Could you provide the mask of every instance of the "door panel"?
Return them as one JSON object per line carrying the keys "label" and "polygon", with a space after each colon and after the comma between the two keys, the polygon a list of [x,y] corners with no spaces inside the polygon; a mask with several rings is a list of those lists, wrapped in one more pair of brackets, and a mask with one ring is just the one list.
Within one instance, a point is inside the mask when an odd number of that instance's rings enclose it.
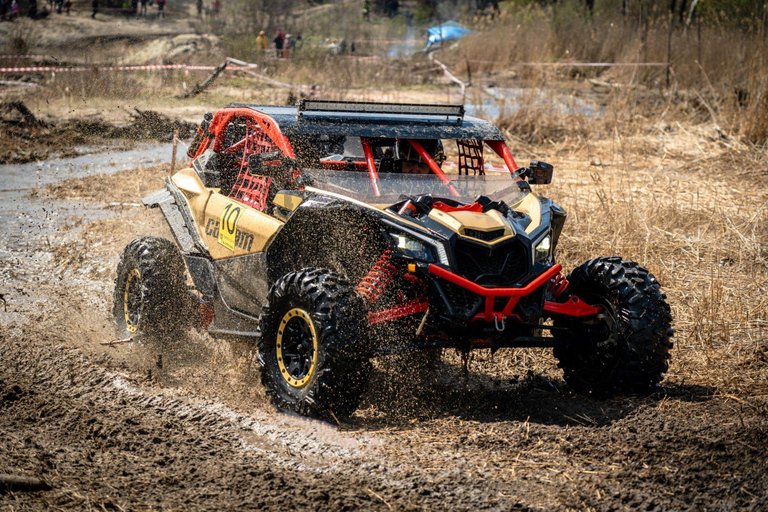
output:
{"label": "door panel", "polygon": [[212,259],[220,259],[263,251],[267,244],[282,226],[282,222],[266,214],[214,192],[206,204],[204,235]]}

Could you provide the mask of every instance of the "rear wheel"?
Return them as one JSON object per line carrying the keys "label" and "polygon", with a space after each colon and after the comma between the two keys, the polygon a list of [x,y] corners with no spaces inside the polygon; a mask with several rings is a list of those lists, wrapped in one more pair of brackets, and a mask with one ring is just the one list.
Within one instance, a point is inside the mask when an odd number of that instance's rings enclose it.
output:
{"label": "rear wheel", "polygon": [[190,308],[186,292],[185,268],[181,253],[173,243],[166,239],[154,237],[142,237],[134,240],[127,245],[118,265],[113,296],[113,313],[117,334],[120,338],[143,337],[158,341],[168,341],[176,339],[187,326]]}
{"label": "rear wheel", "polygon": [[366,318],[361,300],[347,280],[332,271],[317,269],[305,269],[285,275],[277,281],[270,291],[259,321],[257,332],[258,359],[261,372],[261,380],[272,402],[281,409],[291,410],[303,415],[332,420],[344,420],[356,409],[371,370]]}
{"label": "rear wheel", "polygon": [[669,351],[672,346],[670,339],[672,335],[670,309],[655,277],[635,262],[603,257],[591,260],[576,268],[569,277],[569,292],[590,304],[601,306],[603,310],[596,318],[580,321],[569,319],[556,319],[555,325],[569,328],[583,343],[555,348],[554,354],[564,372],[564,379],[575,391],[603,397],[619,393],[645,393],[653,390],[662,379],[668,368]]}

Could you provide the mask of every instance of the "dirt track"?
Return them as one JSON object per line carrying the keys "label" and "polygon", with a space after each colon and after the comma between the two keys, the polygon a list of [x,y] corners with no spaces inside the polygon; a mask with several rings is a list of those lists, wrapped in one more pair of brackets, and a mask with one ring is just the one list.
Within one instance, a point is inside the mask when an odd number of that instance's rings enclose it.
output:
{"label": "dirt track", "polygon": [[[649,509],[765,508],[768,504],[766,403],[672,377],[654,397],[599,401],[573,395],[560,378],[551,357],[527,350],[477,356],[469,381],[464,382],[457,359],[447,354],[437,380],[404,378],[380,366],[369,386],[368,399],[350,422],[340,427],[280,414],[267,405],[254,374],[251,347],[235,346],[194,333],[175,350],[161,354],[142,346],[103,347],[97,343],[113,338],[110,317],[113,270],[122,245],[139,234],[165,234],[159,213],[123,205],[91,223],[68,225],[53,242],[30,233],[26,247],[16,247],[13,260],[0,259],[5,310],[0,310],[0,472],[42,477],[54,487],[49,491],[0,495],[0,507],[11,511],[49,508],[108,509],[362,509]],[[157,188],[167,170],[160,167],[71,182],[36,192],[37,196],[95,206],[121,202]],[[127,179],[139,190],[125,191]],[[539,362],[552,369],[539,372]]]}

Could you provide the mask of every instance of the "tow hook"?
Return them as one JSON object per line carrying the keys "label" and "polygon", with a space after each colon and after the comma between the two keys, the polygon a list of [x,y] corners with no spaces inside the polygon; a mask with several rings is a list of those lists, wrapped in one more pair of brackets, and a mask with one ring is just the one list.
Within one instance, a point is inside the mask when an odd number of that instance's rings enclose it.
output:
{"label": "tow hook", "polygon": [[[498,332],[503,332],[505,329],[505,317],[503,316],[495,316],[494,319],[495,327]],[[499,319],[501,320],[501,324],[499,326]]]}

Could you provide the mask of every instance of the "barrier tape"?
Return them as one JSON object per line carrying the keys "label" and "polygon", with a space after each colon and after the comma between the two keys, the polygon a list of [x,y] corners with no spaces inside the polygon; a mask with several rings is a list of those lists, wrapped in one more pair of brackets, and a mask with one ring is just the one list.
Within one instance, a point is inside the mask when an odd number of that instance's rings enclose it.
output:
{"label": "barrier tape", "polygon": [[475,60],[469,60],[469,62],[477,63],[498,64],[502,64],[506,66],[537,66],[560,67],[625,67],[671,67],[671,64],[666,62],[636,63],[599,63],[593,62],[589,63],[577,62],[572,63],[568,62],[507,62],[497,61]]}
{"label": "barrier tape", "polygon": [[[14,67],[0,68],[0,73],[39,72],[52,72],[56,73],[65,72],[111,71],[171,70],[175,69],[194,70],[215,70],[216,66],[192,66],[183,64],[173,65],[153,65],[131,66],[108,66],[86,67],[82,66],[74,67],[39,66],[33,67]],[[255,66],[240,67],[242,66],[234,66],[227,68],[233,71],[247,70]]]}

